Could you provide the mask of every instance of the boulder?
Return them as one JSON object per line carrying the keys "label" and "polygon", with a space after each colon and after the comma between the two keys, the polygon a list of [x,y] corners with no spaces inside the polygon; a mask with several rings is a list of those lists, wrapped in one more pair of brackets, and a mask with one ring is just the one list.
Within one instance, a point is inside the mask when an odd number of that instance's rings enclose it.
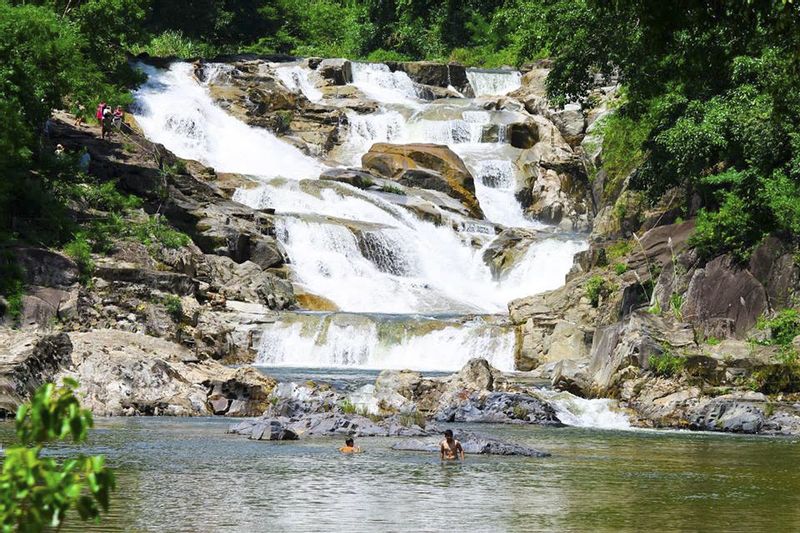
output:
{"label": "boulder", "polygon": [[760,432],[766,423],[766,416],[761,408],[748,402],[743,402],[721,397],[710,401],[696,409],[690,416],[690,428],[697,430],[755,434]]}
{"label": "boulder", "polygon": [[692,219],[681,223],[658,226],[644,233],[637,241],[632,253],[628,256],[627,263],[629,269],[636,270],[640,277],[645,279],[649,278],[651,269],[664,266],[688,248],[688,239],[693,234],[696,222]]}
{"label": "boulder", "polygon": [[13,254],[18,264],[23,270],[26,284],[46,287],[66,289],[71,288],[79,279],[79,270],[75,262],[63,254],[42,248],[20,247],[13,250]]}
{"label": "boulder", "polygon": [[425,85],[445,88],[451,86],[463,93],[469,86],[465,67],[461,65],[453,63],[442,63],[430,61],[416,61],[412,62],[386,62],[392,71],[401,71],[406,73],[414,82]]}
{"label": "boulder", "polygon": [[[504,455],[517,455],[529,457],[550,457],[549,453],[532,448],[504,441],[480,434],[455,430],[453,435],[461,444],[465,454]],[[396,450],[424,452],[435,454],[439,454],[439,440],[432,439],[428,440],[411,439],[399,442],[391,447]]]}
{"label": "boulder", "polygon": [[248,420],[232,425],[227,432],[246,436],[251,440],[297,440],[299,435],[289,428],[290,420],[283,417],[276,418],[261,418],[254,420]]}
{"label": "boulder", "polygon": [[345,85],[353,81],[352,66],[351,62],[345,59],[337,58],[332,59],[323,59],[318,65],[316,70],[323,78],[333,85]]}
{"label": "boulder", "polygon": [[483,260],[490,268],[494,279],[498,280],[503,279],[509,270],[513,269],[525,255],[529,248],[535,241],[539,235],[536,231],[520,228],[506,228],[485,249],[482,255]]}
{"label": "boulder", "polygon": [[507,132],[509,142],[514,148],[527,149],[532,148],[538,141],[538,125],[532,121],[526,121],[524,122],[516,122],[508,125]]}
{"label": "boulder", "polygon": [[731,319],[733,326],[733,334],[742,339],[755,324],[757,320],[767,309],[767,297],[765,289],[749,271],[733,263],[729,256],[720,256],[695,271],[689,283],[682,309],[683,319],[702,326],[718,319]]}
{"label": "boulder", "polygon": [[492,392],[488,394],[474,392],[465,398],[463,394],[453,397],[448,403],[440,403],[438,411],[434,415],[435,420],[442,422],[489,423],[524,423],[542,425],[562,425],[551,405],[542,399],[525,394],[502,392]]}
{"label": "boulder", "polygon": [[418,144],[396,145],[376,142],[362,158],[362,164],[364,168],[371,170],[382,176],[402,183],[406,185],[441,191],[462,202],[475,218],[484,218],[475,194],[474,180],[463,161],[445,145],[427,144]]}
{"label": "boulder", "polygon": [[556,126],[566,141],[571,145],[575,146],[579,144],[583,138],[586,126],[586,119],[581,108],[580,104],[568,104],[562,109],[552,111],[547,116]]}

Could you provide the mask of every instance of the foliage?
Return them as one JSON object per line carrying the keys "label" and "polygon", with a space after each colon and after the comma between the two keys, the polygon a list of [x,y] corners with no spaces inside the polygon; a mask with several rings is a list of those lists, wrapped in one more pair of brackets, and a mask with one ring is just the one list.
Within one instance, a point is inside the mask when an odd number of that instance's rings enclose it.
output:
{"label": "foliage", "polygon": [[792,343],[793,339],[800,334],[800,313],[798,310],[789,308],[777,312],[772,318],[760,317],[757,322],[757,328],[763,331],[768,331],[770,335],[767,344],[786,346]]}
{"label": "foliage", "polygon": [[627,265],[624,263],[615,263],[613,267],[615,274],[620,275],[624,274],[628,269]]}
{"label": "foliage", "polygon": [[629,254],[633,250],[634,246],[633,242],[629,240],[623,240],[612,243],[605,248],[606,257],[610,260],[617,260]]}
{"label": "foliage", "polygon": [[339,408],[343,414],[357,414],[357,407],[352,401],[346,398],[339,403]]}
{"label": "foliage", "polygon": [[87,284],[90,282],[95,266],[92,256],[92,247],[85,233],[80,232],[75,235],[74,239],[64,246],[64,252],[74,260],[78,267],[80,274],[82,283]]}
{"label": "foliage", "polygon": [[601,299],[607,297],[611,293],[611,288],[607,281],[601,275],[594,275],[587,281],[586,288],[586,295],[589,299],[593,307],[598,307]]}
{"label": "foliage", "polygon": [[651,355],[648,359],[649,368],[657,375],[664,377],[671,377],[677,375],[683,370],[685,363],[685,358],[679,355],[674,353],[670,347],[664,345],[662,353]]}
{"label": "foliage", "polygon": [[128,230],[128,234],[139,240],[142,244],[149,246],[155,244],[159,244],[171,249],[178,249],[187,245],[192,241],[187,235],[174,229],[165,223],[159,215],[149,216],[144,222],[132,224]]}
{"label": "foliage", "polygon": [[165,296],[163,303],[168,314],[174,318],[177,322],[183,319],[183,309],[181,300],[178,296],[170,294],[170,295]]}
{"label": "foliage", "polygon": [[398,418],[399,423],[404,427],[408,427],[417,426],[424,429],[426,425],[427,420],[424,414],[416,410],[409,413],[401,413]]}
{"label": "foliage", "polygon": [[108,511],[110,493],[115,487],[113,472],[105,466],[104,457],[79,455],[59,463],[53,457],[41,457],[45,444],[57,441],[85,442],[93,422],[90,412],[82,408],[74,393],[78,383],[66,378],[61,388],[51,383],[43,385],[34,394],[31,401],[18,409],[15,422],[17,442],[5,449],[5,458],[0,476],[0,515],[3,531],[40,531],[47,527],[61,528],[69,510],[75,509],[82,520],[98,519],[101,511]]}

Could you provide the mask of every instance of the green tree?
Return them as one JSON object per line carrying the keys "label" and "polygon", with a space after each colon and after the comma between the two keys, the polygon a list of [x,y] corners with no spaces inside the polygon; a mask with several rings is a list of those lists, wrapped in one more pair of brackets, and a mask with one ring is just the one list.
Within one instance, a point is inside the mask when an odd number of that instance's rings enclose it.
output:
{"label": "green tree", "polygon": [[45,444],[57,441],[85,442],[92,423],[91,413],[81,407],[75,393],[78,383],[67,379],[60,388],[51,383],[44,385],[36,391],[31,401],[18,409],[15,423],[18,442],[4,450],[5,458],[0,476],[0,520],[4,531],[38,532],[47,527],[61,527],[70,510],[76,510],[81,520],[98,519],[101,510],[108,511],[110,493],[115,487],[113,472],[107,467],[103,456],[79,456],[67,459],[60,463],[50,457],[41,457]]}

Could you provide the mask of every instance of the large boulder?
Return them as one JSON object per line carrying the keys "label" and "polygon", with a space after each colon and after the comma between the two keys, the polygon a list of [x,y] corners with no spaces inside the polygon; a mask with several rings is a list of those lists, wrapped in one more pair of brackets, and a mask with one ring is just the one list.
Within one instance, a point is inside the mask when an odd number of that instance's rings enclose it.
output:
{"label": "large boulder", "polygon": [[720,319],[732,320],[733,334],[742,339],[755,324],[757,320],[767,309],[767,294],[762,284],[746,269],[734,263],[730,256],[720,256],[695,271],[689,284],[682,310],[684,319],[696,324],[702,328]]}
{"label": "large boulder", "polygon": [[416,61],[414,62],[388,62],[387,64],[392,71],[401,71],[406,73],[414,82],[425,85],[445,88],[452,86],[463,93],[469,86],[465,67],[461,65],[453,63],[443,63],[428,61]]}
{"label": "large boulder", "polygon": [[320,62],[317,67],[317,72],[332,85],[345,85],[353,81],[352,66],[351,62],[345,59],[336,58],[325,59]]}
{"label": "large boulder", "polygon": [[429,144],[415,144],[397,145],[385,143],[375,143],[362,158],[362,166],[379,174],[407,186],[441,191],[462,202],[475,218],[484,218],[476,197],[473,177],[460,157],[445,145]]}
{"label": "large boulder", "polygon": [[473,392],[466,397],[462,394],[450,398],[451,402],[441,403],[435,415],[435,419],[440,422],[491,423],[524,423],[542,425],[562,425],[553,407],[547,402],[531,395],[505,392],[492,392],[488,394]]}

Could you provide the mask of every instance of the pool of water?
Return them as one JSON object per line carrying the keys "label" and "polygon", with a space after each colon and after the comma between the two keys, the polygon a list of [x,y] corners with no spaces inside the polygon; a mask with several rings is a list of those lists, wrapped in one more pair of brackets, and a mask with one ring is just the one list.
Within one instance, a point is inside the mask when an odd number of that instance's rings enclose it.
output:
{"label": "pool of water", "polygon": [[[337,451],[341,439],[323,438],[284,443],[254,442],[225,433],[231,419],[116,418],[98,420],[85,453],[105,453],[117,471],[118,486],[110,512],[99,525],[88,526],[72,521],[72,530],[109,531],[590,531],[630,530],[683,531],[693,530],[760,531],[800,531],[800,440],[781,438],[760,438],[691,433],[598,430],[485,425],[473,429],[550,451],[553,457],[543,459],[469,456],[463,465],[442,466],[434,455],[390,450],[392,438],[359,439],[364,454],[343,457]],[[3,445],[8,442],[11,426],[1,427]],[[74,453],[74,449],[61,447],[56,454]]]}

